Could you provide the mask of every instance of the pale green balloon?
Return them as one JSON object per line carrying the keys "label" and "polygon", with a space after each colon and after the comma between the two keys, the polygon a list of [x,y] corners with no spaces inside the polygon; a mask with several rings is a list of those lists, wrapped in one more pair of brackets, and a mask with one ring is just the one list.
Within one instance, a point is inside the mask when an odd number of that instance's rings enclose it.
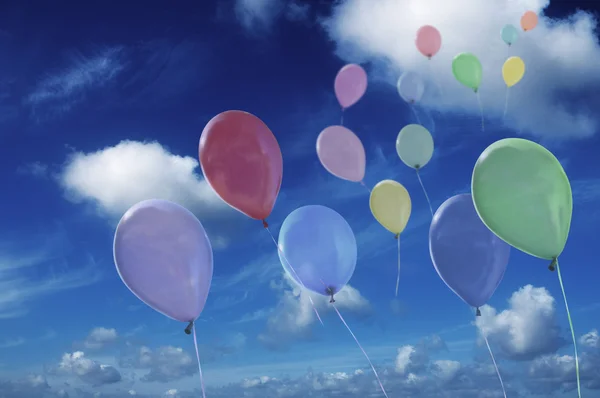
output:
{"label": "pale green balloon", "polygon": [[481,84],[482,78],[482,65],[476,56],[471,53],[461,53],[454,57],[452,64],[452,70],[455,77],[460,83],[472,89],[477,92]]}
{"label": "pale green balloon", "polygon": [[431,134],[426,128],[421,125],[415,124],[409,124],[402,129],[397,136],[396,145],[396,150],[399,157],[406,165],[415,169],[419,169],[423,167],[431,160],[434,149],[434,142]]}
{"label": "pale green balloon", "polygon": [[501,139],[490,145],[480,156],[473,170],[471,187],[474,204],[481,219],[497,236],[521,251],[540,258],[551,260],[555,259],[562,253],[568,237],[572,216],[572,193],[569,180],[560,163],[552,153],[542,146],[532,141],[516,138]]}

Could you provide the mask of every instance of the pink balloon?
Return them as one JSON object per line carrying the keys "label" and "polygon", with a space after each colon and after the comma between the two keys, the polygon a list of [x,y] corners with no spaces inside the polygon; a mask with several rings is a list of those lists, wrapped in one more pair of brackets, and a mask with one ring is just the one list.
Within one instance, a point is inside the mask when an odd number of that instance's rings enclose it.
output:
{"label": "pink balloon", "polygon": [[342,67],[335,78],[334,87],[335,94],[339,103],[343,109],[350,107],[358,101],[363,96],[366,91],[367,85],[367,75],[363,68],[356,64],[349,64]]}
{"label": "pink balloon", "polygon": [[439,52],[442,42],[441,34],[435,27],[428,25],[424,25],[417,31],[416,40],[416,46],[419,51],[428,58],[432,57]]}
{"label": "pink balloon", "polygon": [[365,176],[366,158],[365,150],[361,141],[352,131],[342,126],[337,125],[328,127],[321,132],[317,140],[317,153],[320,161],[327,171],[339,178],[355,182],[361,182]]}

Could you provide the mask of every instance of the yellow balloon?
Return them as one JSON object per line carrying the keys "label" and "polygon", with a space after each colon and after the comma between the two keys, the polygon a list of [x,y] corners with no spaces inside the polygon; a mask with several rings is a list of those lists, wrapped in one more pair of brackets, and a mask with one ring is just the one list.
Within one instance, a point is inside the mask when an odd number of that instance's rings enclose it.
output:
{"label": "yellow balloon", "polygon": [[383,180],[376,185],[373,189],[370,196],[370,208],[373,215],[378,222],[386,229],[395,234],[400,234],[405,228],[410,217],[412,205],[409,193],[404,186],[397,182],[392,180]]}
{"label": "yellow balloon", "polygon": [[514,56],[507,59],[504,64],[502,68],[502,72],[503,78],[507,86],[511,87],[518,83],[523,77],[525,72],[525,63],[520,57]]}

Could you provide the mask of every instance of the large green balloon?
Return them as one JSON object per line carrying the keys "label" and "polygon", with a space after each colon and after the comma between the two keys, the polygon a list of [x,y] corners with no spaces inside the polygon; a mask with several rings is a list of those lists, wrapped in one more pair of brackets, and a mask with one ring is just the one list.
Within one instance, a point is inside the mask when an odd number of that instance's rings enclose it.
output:
{"label": "large green balloon", "polygon": [[454,57],[452,64],[452,70],[455,77],[460,83],[472,89],[477,92],[481,84],[482,78],[482,65],[476,56],[470,53],[461,53]]}
{"label": "large green balloon", "polygon": [[554,155],[541,145],[525,139],[510,138],[500,140],[490,145],[480,156],[474,168],[472,178],[472,195],[477,212],[484,223],[500,238],[521,251],[543,259],[554,260],[562,253],[568,237],[572,216],[572,193],[570,183],[561,165]]}

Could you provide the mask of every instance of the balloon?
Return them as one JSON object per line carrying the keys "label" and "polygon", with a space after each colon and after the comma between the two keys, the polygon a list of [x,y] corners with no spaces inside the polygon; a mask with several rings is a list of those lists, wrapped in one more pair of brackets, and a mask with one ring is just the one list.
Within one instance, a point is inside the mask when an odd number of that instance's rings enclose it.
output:
{"label": "balloon", "polygon": [[469,305],[476,308],[484,305],[491,297],[502,280],[509,260],[510,246],[500,239],[483,224],[476,211],[470,194],[461,194],[452,197],[444,202],[437,210],[430,227],[429,236],[429,243],[430,253],[435,269],[441,278],[451,290]]}
{"label": "balloon", "polygon": [[355,182],[361,182],[365,175],[366,159],[365,150],[361,141],[353,132],[342,126],[330,126],[325,129],[319,134],[316,147],[318,158],[327,171],[339,178]]}
{"label": "balloon", "polygon": [[512,87],[520,81],[524,75],[525,71],[525,65],[523,61],[520,57],[514,56],[507,59],[504,64],[502,70],[503,79],[508,87]]}
{"label": "balloon", "polygon": [[429,25],[423,25],[417,32],[415,44],[416,43],[417,50],[430,59],[438,53],[441,47],[442,40],[440,32],[434,27]]}
{"label": "balloon", "polygon": [[350,226],[342,216],[330,208],[319,205],[311,205],[298,208],[289,214],[284,221],[279,232],[280,261],[288,275],[297,283],[316,293],[327,296],[332,296],[343,288],[351,278],[354,272],[357,260],[357,248],[355,236]]}
{"label": "balloon", "polygon": [[540,258],[553,260],[559,256],[564,248],[568,237],[572,215],[572,195],[570,183],[561,165],[554,155],[542,146],[529,140],[514,138],[498,140],[483,151],[477,161],[472,176],[472,193],[475,206],[483,222],[500,238],[521,251]]}
{"label": "balloon", "polygon": [[477,93],[482,80],[482,65],[476,56],[470,53],[460,53],[453,59],[452,70],[455,77],[460,83],[472,89]]}
{"label": "balloon", "polygon": [[116,229],[113,248],[114,260],[120,277],[133,294],[153,309],[173,319],[183,322],[191,322],[197,319],[205,306],[213,274],[213,255],[210,242],[200,221],[183,206],[164,200],[151,199],[143,201],[131,207],[122,217]]}
{"label": "balloon", "polygon": [[511,24],[507,24],[502,28],[501,33],[501,37],[504,42],[508,45],[510,46],[516,42],[518,38],[518,32],[517,28],[513,25]]}
{"label": "balloon", "polygon": [[528,31],[533,29],[537,26],[538,22],[538,17],[536,13],[532,11],[528,11],[523,14],[523,15],[520,20],[521,26],[524,31]]}
{"label": "balloon", "polygon": [[254,219],[265,220],[272,211],[280,189],[283,170],[283,161],[281,151],[276,138],[267,126],[257,117],[247,112],[231,110],[219,114],[211,119],[202,132],[199,143],[199,158],[202,171],[206,180],[220,198],[233,208]]}
{"label": "balloon", "polygon": [[348,64],[341,68],[336,77],[334,83],[334,89],[336,97],[340,105],[343,109],[347,108],[359,101],[366,91],[367,87],[367,75],[363,68],[356,64]]}
{"label": "balloon", "polygon": [[397,83],[397,89],[399,94],[403,100],[411,104],[420,101],[424,93],[425,85],[421,77],[417,73],[411,72],[404,72],[400,77]]}
{"label": "balloon", "polygon": [[410,217],[411,211],[411,201],[409,193],[404,186],[397,182],[392,180],[383,180],[376,185],[373,189],[370,196],[370,208],[373,215],[378,222],[386,229],[395,234],[400,234],[405,228]]}
{"label": "balloon", "polygon": [[434,146],[433,139],[430,132],[423,126],[416,124],[409,124],[402,129],[399,133],[396,142],[396,149],[399,157],[406,165],[415,169],[419,169],[425,166],[430,160],[433,154]]}

